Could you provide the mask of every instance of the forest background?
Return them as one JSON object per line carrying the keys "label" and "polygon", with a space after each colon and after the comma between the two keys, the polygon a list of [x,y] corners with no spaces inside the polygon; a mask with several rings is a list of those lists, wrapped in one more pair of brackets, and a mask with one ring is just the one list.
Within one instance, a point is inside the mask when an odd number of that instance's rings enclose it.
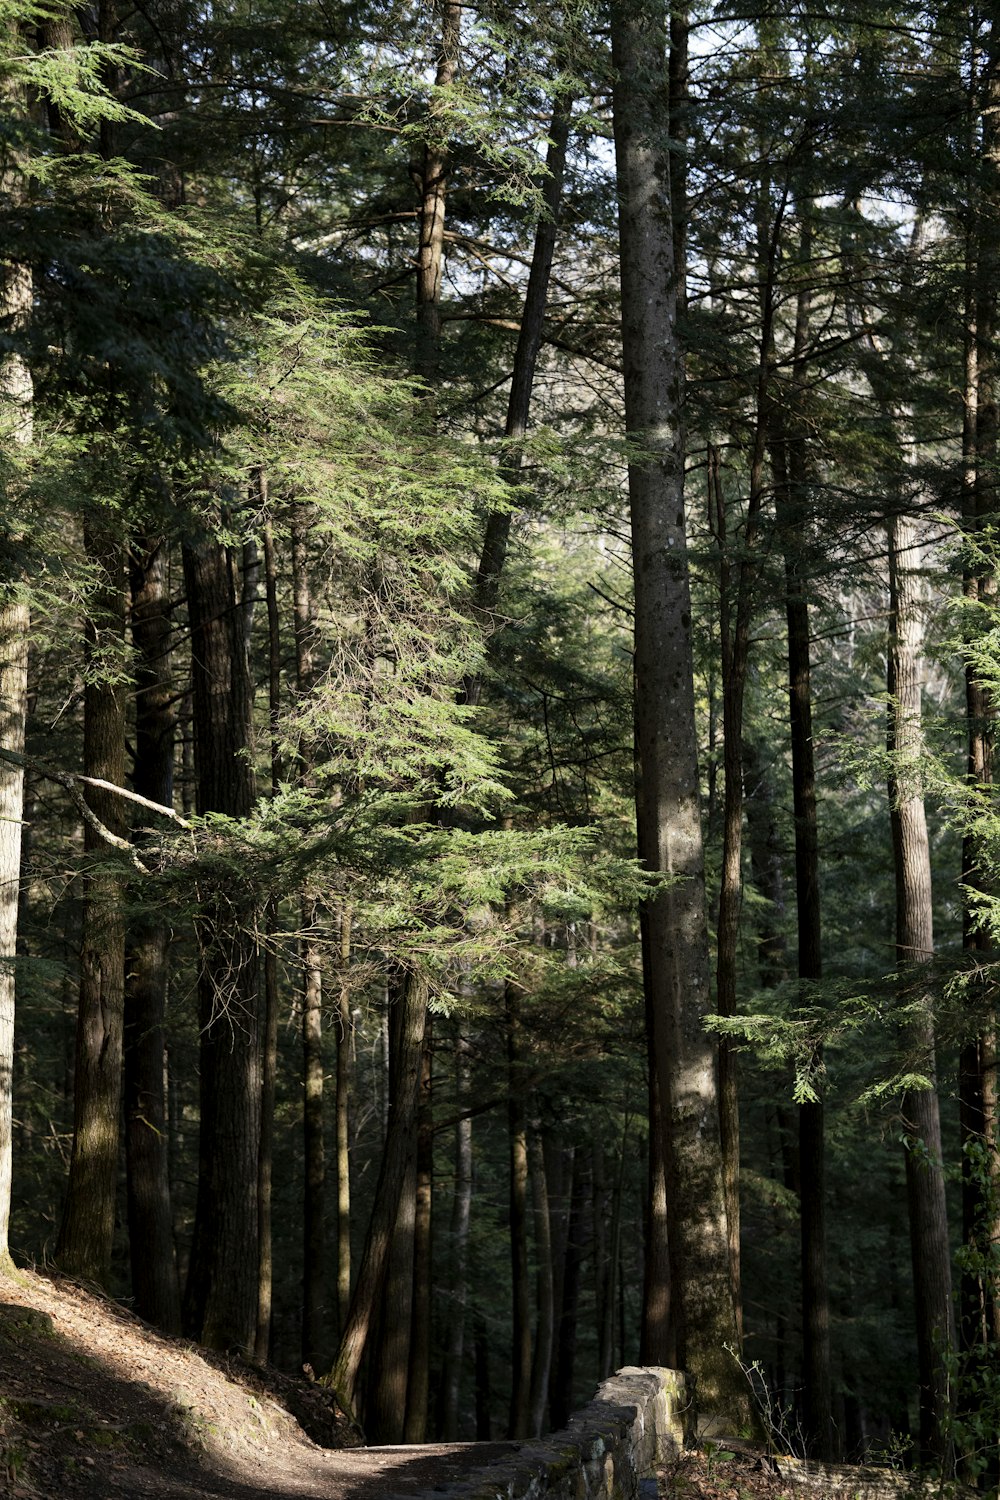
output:
{"label": "forest background", "polygon": [[0,1250],[102,1284],[161,1327],[325,1377],[382,1442],[554,1427],[616,1365],[678,1362],[697,1376],[702,1402],[747,1423],[763,1408],[789,1442],[820,1456],[896,1453],[993,1485],[1000,1423],[995,943],[998,830],[991,793],[997,645],[995,524],[1000,40],[992,7],[960,4],[787,8],[457,4],[0,3],[3,483],[0,697]]}

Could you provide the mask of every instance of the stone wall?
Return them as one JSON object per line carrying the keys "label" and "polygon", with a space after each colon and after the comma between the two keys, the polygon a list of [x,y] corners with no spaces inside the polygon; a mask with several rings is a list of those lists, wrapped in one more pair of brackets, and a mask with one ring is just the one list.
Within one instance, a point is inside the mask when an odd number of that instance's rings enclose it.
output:
{"label": "stone wall", "polygon": [[543,1439],[526,1442],[492,1465],[477,1470],[461,1483],[433,1489],[434,1500],[643,1500],[656,1495],[656,1485],[649,1480],[655,1465],[674,1454],[683,1443],[686,1405],[683,1375],[667,1369],[627,1367],[600,1386],[593,1401],[573,1415],[566,1429]]}

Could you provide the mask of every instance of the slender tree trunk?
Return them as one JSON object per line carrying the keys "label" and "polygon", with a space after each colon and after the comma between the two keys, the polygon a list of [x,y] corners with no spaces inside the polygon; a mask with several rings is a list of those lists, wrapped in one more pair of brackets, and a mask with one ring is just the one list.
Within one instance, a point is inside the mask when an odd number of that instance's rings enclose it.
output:
{"label": "slender tree trunk", "polygon": [[643,908],[642,932],[652,1050],[664,1125],[672,1306],[680,1358],[695,1378],[703,1405],[739,1424],[750,1418],[741,1374],[725,1347],[737,1341],[722,1173],[714,1050],[702,1026],[709,1002],[708,955],[694,706],[691,613],[684,511],[683,360],[676,329],[677,291],[682,272],[675,259],[671,187],[660,95],[664,66],[664,7],[652,0],[626,5],[612,5],[612,50],[617,76],[614,115],[619,201],[626,426],[646,455],[629,463],[635,603],[635,712],[639,775],[637,813],[640,856],[647,868],[680,878]]}
{"label": "slender tree trunk", "polygon": [[345,1410],[352,1413],[356,1405],[358,1376],[365,1347],[385,1280],[393,1233],[408,1167],[415,1124],[427,998],[427,983],[417,975],[406,975],[396,989],[392,1004],[398,1008],[395,1031],[398,1038],[397,1086],[390,1115],[370,1223],[349,1311],[332,1371],[324,1378]]}
{"label": "slender tree trunk", "polygon": [[[922,634],[917,570],[918,532],[914,519],[900,514],[889,521],[888,749],[890,756],[889,794],[895,868],[897,962],[904,971],[928,964],[934,953],[931,860],[919,766],[923,752],[921,666]],[[918,1352],[921,1446],[924,1459],[946,1463],[946,1434],[950,1410],[950,1361],[955,1342],[951,1292],[949,1236],[937,1091],[932,1088],[908,1092],[902,1103],[907,1132],[906,1169]],[[930,1001],[925,999],[926,1010],[907,1024],[908,1042],[919,1054],[919,1067],[935,1077],[935,1037]]]}
{"label": "slender tree trunk", "polygon": [[[169,977],[169,927],[154,913],[140,913],[131,921],[126,970],[124,1050],[124,1103],[129,1241],[134,1309],[140,1316],[173,1334],[180,1331],[180,1296],[170,1195],[165,1077],[165,1019]],[[162,805],[172,807],[176,714],[171,653],[172,625],[164,539],[139,536],[133,544],[130,566],[132,640],[137,655],[134,791]]]}
{"label": "slender tree trunk", "polygon": [[[255,894],[241,891],[236,873],[203,895],[196,931],[199,943],[200,1097],[199,1174],[193,1240],[183,1312],[186,1329],[211,1347],[255,1350],[259,1303],[259,1157],[262,1094],[257,945],[253,935]],[[198,813],[218,811],[236,819],[249,816],[256,795],[251,761],[252,691],[233,561],[222,544],[206,539],[184,546],[184,567],[192,646],[192,694]]]}
{"label": "slender tree trunk", "polygon": [[[21,864],[24,773],[22,766],[0,759],[0,1275],[10,1270],[9,1236],[12,1178],[15,979]],[[29,611],[22,589],[24,580],[5,576],[0,587],[0,749],[23,755],[27,712]],[[33,384],[30,369],[18,354],[9,354],[0,361],[0,396],[5,414],[4,433],[16,453],[29,449],[33,436]],[[33,290],[30,271],[21,265],[0,268],[0,317],[14,335],[21,330],[31,311]],[[16,545],[7,512],[0,522],[0,540],[5,550]],[[5,192],[14,192],[14,182],[3,181]]]}
{"label": "slender tree trunk", "polygon": [[[302,936],[300,940],[304,1103],[303,1116],[303,1141],[305,1180],[303,1232],[303,1295],[302,1362],[317,1366],[326,1353],[326,1302],[324,1080],[322,1015],[323,1009],[323,983],[320,950],[316,940],[314,903],[305,893],[300,902]],[[308,563],[307,540],[311,516],[308,506],[295,505],[292,522],[292,549],[296,675],[300,703],[304,703],[312,691],[315,678],[313,643],[314,624]],[[300,776],[304,784],[309,782],[312,764],[311,736],[304,734],[300,738],[299,756]]]}
{"label": "slender tree trunk", "polygon": [[509,982],[505,988],[506,1031],[508,1068],[509,1203],[512,1288],[512,1324],[511,1399],[508,1433],[513,1439],[528,1436],[530,1413],[531,1363],[530,1288],[528,1267],[527,1216],[528,1173],[526,1120],[522,1095],[519,997],[515,984]]}
{"label": "slender tree trunk", "polygon": [[[541,347],[562,194],[572,109],[572,99],[562,94],[555,104],[550,128],[543,198],[545,211],[537,226],[514,360],[505,426],[505,437],[515,442],[526,435],[538,357]],[[508,550],[511,520],[510,511],[493,511],[487,520],[475,591],[475,607],[487,629],[497,606],[500,582]],[[517,483],[521,465],[521,450],[515,447],[504,459],[502,472],[511,486]],[[467,677],[464,687],[464,699],[471,704],[479,703],[482,686],[481,675]]]}
{"label": "slender tree trunk", "polygon": [[[995,22],[991,22],[988,41],[969,82],[971,148],[976,151],[976,131],[981,128],[980,199],[971,215],[966,248],[967,299],[966,306],[962,500],[963,528],[973,544],[980,544],[994,520],[997,503],[998,408],[996,351],[998,257],[996,247],[997,203],[1000,199],[1000,82]],[[962,1202],[963,1240],[969,1257],[961,1278],[959,1330],[967,1389],[976,1390],[984,1372],[995,1365],[1000,1344],[1000,1292],[988,1269],[1000,1236],[1000,1117],[997,1105],[997,1006],[986,997],[976,1035],[963,1043],[959,1061],[959,1104],[963,1159]],[[966,668],[967,772],[970,785],[984,787],[993,783],[996,728],[996,696],[970,660]],[[982,555],[967,563],[963,582],[965,597],[975,605],[997,606],[997,579],[994,559]],[[963,840],[962,885],[975,891],[986,888],[977,840],[972,832]],[[994,946],[971,903],[965,902],[963,943],[970,952],[986,953]]]}
{"label": "slender tree trunk", "polygon": [[[792,415],[786,423],[775,417],[770,437],[777,525],[784,554],[788,648],[789,711],[792,766],[799,980],[809,984],[822,978],[821,918],[819,892],[818,835],[812,715],[809,609],[803,579],[802,541],[809,524],[809,481],[806,440],[800,428],[800,410],[808,380],[808,349],[812,303],[807,271],[812,257],[811,209],[808,203],[803,216],[799,254],[805,278],[797,299],[793,350]],[[826,1216],[824,1105],[821,1098],[799,1106],[800,1203],[805,1434],[810,1455],[823,1460],[834,1457]],[[817,1074],[823,1065],[820,1053],[812,1060]]]}
{"label": "slender tree trunk", "polygon": [[[118,872],[97,862],[109,854],[107,842],[85,819],[84,850],[92,864],[85,875],[75,1073],[73,1153],[56,1258],[63,1271],[80,1278],[104,1282],[109,1274],[115,1218],[123,1056],[125,932]],[[110,536],[95,517],[89,517],[84,528],[85,550],[102,578],[91,599],[84,647],[91,673],[84,696],[84,761],[86,774],[122,787],[125,774],[125,698],[123,686],[108,669],[108,660],[122,650],[125,618],[124,559],[120,541]],[[114,838],[125,837],[124,799],[92,787],[86,793],[87,804]]]}
{"label": "slender tree trunk", "polygon": [[455,1182],[450,1229],[450,1239],[453,1257],[450,1306],[442,1384],[442,1410],[441,1433],[444,1442],[454,1441],[458,1435],[458,1411],[467,1309],[467,1271],[473,1183],[472,1116],[462,1117],[469,1103],[471,1076],[468,1042],[458,1034],[455,1045],[456,1111],[459,1116],[455,1126]]}
{"label": "slender tree trunk", "polygon": [[477,1309],[474,1319],[475,1412],[476,1440],[488,1442],[492,1439],[492,1397],[489,1332],[484,1315]]}
{"label": "slender tree trunk", "polygon": [[413,1304],[406,1411],[405,1440],[411,1444],[426,1441],[428,1419],[432,1325],[431,1321],[433,1157],[434,1132],[433,1121],[433,1047],[432,1017],[429,1011],[426,1019],[418,1110],[413,1261]]}
{"label": "slender tree trunk", "polygon": [[550,1383],[554,1340],[554,1297],[551,1228],[544,1147],[540,1131],[536,1125],[529,1136],[529,1147],[536,1262],[536,1325],[533,1349],[529,1403],[529,1436],[540,1436],[544,1428]]}
{"label": "slender tree trunk", "polygon": [[578,1147],[573,1156],[573,1178],[562,1285],[562,1296],[556,1344],[555,1368],[551,1391],[551,1417],[553,1429],[559,1430],[566,1426],[574,1407],[573,1401],[581,1272],[584,1255],[584,1206],[589,1186],[588,1176],[584,1164],[582,1150]]}
{"label": "slender tree trunk", "polygon": [[[264,1364],[270,1356],[273,1290],[273,1255],[272,1218],[274,1119],[277,1063],[279,988],[276,942],[278,924],[276,901],[268,901],[266,917],[266,943],[263,962],[264,1006],[261,1066],[261,1121],[258,1184],[259,1244],[258,1307],[254,1357],[257,1364]],[[268,626],[268,714],[270,745],[271,793],[275,796],[281,784],[282,768],[279,744],[281,648],[277,587],[277,569],[270,518],[264,520],[264,554],[265,592]],[[258,496],[266,517],[268,494],[266,473],[261,468],[257,474]]]}
{"label": "slender tree trunk", "polygon": [[351,912],[345,905],[341,912],[340,949],[340,987],[338,1007],[335,1119],[337,1179],[337,1326],[339,1339],[346,1324],[349,1310],[351,1286],[351,1251],[350,1228],[351,1199],[349,1122],[351,1049],[353,1033],[348,978],[351,948]]}

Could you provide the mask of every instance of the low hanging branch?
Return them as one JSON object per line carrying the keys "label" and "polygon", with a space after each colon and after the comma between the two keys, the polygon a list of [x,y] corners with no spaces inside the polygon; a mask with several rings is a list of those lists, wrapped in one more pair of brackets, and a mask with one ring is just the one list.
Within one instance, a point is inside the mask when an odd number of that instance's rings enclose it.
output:
{"label": "low hanging branch", "polygon": [[64,788],[69,794],[83,819],[104,842],[128,854],[132,865],[142,874],[150,873],[148,867],[143,864],[130,841],[112,832],[87,803],[82,790],[84,785],[115,794],[134,804],[170,819],[186,830],[191,830],[192,824],[170,807],[147,798],[107,780],[58,769],[26,755],[0,747],[0,759],[36,774]]}

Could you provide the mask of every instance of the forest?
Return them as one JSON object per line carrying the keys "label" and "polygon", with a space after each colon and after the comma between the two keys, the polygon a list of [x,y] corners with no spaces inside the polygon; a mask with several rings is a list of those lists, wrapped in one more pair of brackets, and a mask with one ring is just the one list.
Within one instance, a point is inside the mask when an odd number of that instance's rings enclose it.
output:
{"label": "forest", "polygon": [[983,0],[822,0],[818,5],[666,0],[0,0],[0,1269],[37,1265],[103,1288],[160,1329],[323,1381],[376,1443],[554,1431],[612,1370],[637,1362],[685,1369],[699,1408],[813,1457],[898,1462],[993,1493],[1000,1480],[1000,1150],[997,1091],[1000,816],[992,785],[1000,689],[1000,11]]}

